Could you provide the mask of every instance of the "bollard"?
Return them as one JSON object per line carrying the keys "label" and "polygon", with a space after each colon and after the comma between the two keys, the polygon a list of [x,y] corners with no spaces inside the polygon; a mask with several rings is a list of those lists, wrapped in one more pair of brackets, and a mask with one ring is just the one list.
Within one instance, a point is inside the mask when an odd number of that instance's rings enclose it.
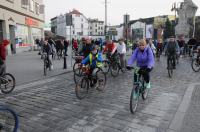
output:
{"label": "bollard", "polygon": [[64,54],[64,64],[63,69],[67,69],[67,67],[66,56]]}

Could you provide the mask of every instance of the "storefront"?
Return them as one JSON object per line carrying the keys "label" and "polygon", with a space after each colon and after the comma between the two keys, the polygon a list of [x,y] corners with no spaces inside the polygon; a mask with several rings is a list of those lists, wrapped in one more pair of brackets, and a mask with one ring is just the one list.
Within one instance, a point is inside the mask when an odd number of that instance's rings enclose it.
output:
{"label": "storefront", "polygon": [[23,25],[17,24],[16,27],[16,31],[15,29],[16,34],[15,38],[16,46],[17,48],[26,46],[30,46],[28,39],[28,27]]}

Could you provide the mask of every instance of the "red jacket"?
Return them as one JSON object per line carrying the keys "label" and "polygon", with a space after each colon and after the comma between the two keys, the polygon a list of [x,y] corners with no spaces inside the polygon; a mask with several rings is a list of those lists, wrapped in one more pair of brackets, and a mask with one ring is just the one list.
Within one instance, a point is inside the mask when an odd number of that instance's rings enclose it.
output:
{"label": "red jacket", "polygon": [[6,58],[6,48],[7,46],[10,42],[7,40],[3,40],[2,44],[0,44],[0,56],[5,62]]}
{"label": "red jacket", "polygon": [[78,48],[78,43],[79,42],[75,41],[73,43],[73,48],[76,49]]}

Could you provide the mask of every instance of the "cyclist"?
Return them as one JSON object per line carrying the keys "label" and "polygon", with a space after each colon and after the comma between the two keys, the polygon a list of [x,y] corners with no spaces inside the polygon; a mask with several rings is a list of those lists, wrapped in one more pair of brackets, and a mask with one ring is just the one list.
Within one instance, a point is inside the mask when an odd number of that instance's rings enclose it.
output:
{"label": "cyclist", "polygon": [[[128,62],[127,69],[129,69],[130,71],[131,67],[130,67],[136,60],[137,62],[137,66],[140,67],[140,70],[137,72],[144,77],[145,82],[145,86],[148,90],[149,89],[151,88],[150,83],[150,74],[149,74],[153,68],[154,64],[154,60],[153,53],[149,46],[147,46],[146,41],[143,39],[139,41],[139,47],[135,49],[135,50]],[[135,78],[134,81],[136,82]]]}
{"label": "cyclist", "polygon": [[80,55],[81,53],[84,57],[85,58],[89,55],[93,46],[92,42],[91,44],[91,40],[88,36],[88,38],[84,39],[83,43],[82,48],[79,53]]}
{"label": "cyclist", "polygon": [[7,46],[10,42],[7,40],[3,40],[2,44],[0,41],[0,76],[4,73],[6,72],[6,67],[5,63],[6,59],[6,48]]}
{"label": "cyclist", "polygon": [[119,54],[120,58],[120,63],[122,68],[125,68],[125,58],[126,50],[126,46],[123,39],[119,39],[119,43],[117,47],[117,53]]}
{"label": "cyclist", "polygon": [[157,52],[157,58],[159,53],[161,56],[163,47],[162,39],[159,39],[157,43],[157,48],[156,46]]}
{"label": "cyclist", "polygon": [[[92,76],[95,76],[97,71],[98,71],[97,67],[101,67],[102,65],[103,57],[102,59],[102,55],[99,51],[98,53],[98,48],[97,46],[93,46],[92,49],[91,53],[83,60],[82,61],[83,66],[84,66],[88,64],[89,64],[90,68],[90,74],[92,74]],[[97,81],[98,80],[94,80],[94,81],[91,85],[91,87],[95,85]]]}
{"label": "cyclist", "polygon": [[49,67],[52,69],[53,69],[53,65],[51,60],[50,57],[51,53],[52,55],[52,50],[50,44],[46,41],[45,41],[43,49],[43,53],[46,53],[47,55],[47,59],[49,63]]}
{"label": "cyclist", "polygon": [[[179,47],[178,43],[176,43],[174,36],[170,36],[169,41],[166,46],[167,60],[167,65],[169,65],[169,60],[171,56],[172,58],[172,64],[174,69],[176,69],[176,63],[175,62],[177,61],[175,61],[177,53],[179,52]],[[168,70],[168,67],[167,68]]]}
{"label": "cyclist", "polygon": [[114,58],[115,58],[117,53],[116,50],[117,52],[117,47],[115,43],[111,40],[107,40],[106,45],[103,51],[103,53],[107,52],[106,56],[108,59],[112,56]]}

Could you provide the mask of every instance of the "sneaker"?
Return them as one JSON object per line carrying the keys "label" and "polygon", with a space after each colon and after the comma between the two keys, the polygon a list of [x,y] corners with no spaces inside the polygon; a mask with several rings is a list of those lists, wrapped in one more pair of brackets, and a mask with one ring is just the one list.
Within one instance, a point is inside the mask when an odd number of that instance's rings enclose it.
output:
{"label": "sneaker", "polygon": [[150,82],[148,83],[146,83],[146,88],[149,89],[151,88]]}

